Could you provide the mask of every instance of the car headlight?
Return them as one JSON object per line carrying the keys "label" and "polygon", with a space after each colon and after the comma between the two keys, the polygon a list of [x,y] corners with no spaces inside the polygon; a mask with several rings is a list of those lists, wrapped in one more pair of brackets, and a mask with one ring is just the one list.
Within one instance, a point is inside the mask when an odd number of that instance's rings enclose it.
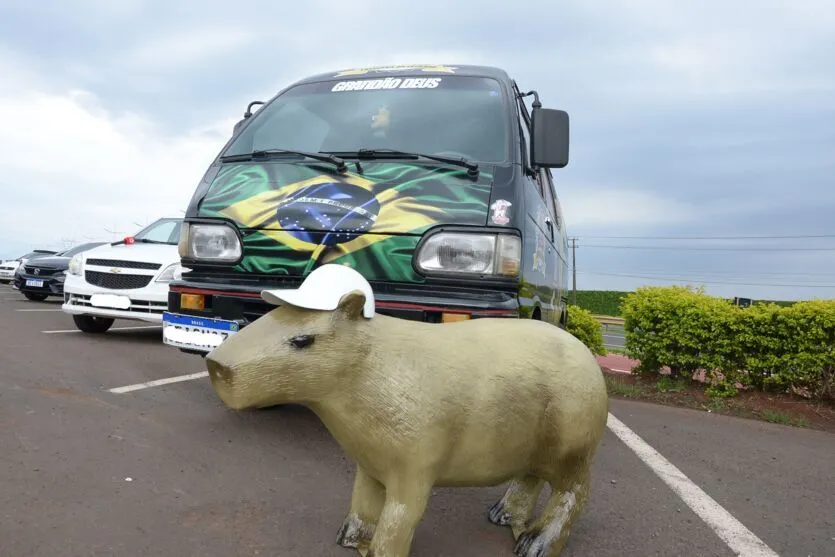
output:
{"label": "car headlight", "polygon": [[242,247],[236,231],[229,224],[184,223],[181,230],[181,236],[178,245],[178,250],[181,257],[199,261],[223,263],[233,263],[238,261],[242,254]]}
{"label": "car headlight", "polygon": [[180,263],[175,263],[166,267],[162,272],[155,280],[155,282],[165,283],[169,282],[174,279],[178,268],[180,267]]}
{"label": "car headlight", "polygon": [[82,273],[82,258],[81,254],[76,254],[70,259],[66,273],[72,275],[80,276]]}
{"label": "car headlight", "polygon": [[419,269],[429,274],[439,273],[465,275],[493,275],[499,277],[511,277],[518,276],[521,262],[521,239],[517,236],[505,234],[443,232],[427,237],[416,256],[416,264]]}

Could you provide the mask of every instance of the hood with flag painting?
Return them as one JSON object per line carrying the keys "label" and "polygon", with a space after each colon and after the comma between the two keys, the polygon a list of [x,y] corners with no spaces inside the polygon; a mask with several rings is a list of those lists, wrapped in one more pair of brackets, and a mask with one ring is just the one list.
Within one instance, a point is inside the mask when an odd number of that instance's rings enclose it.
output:
{"label": "hood with flag painting", "polygon": [[384,161],[362,161],[362,172],[353,171],[343,174],[310,164],[295,164],[284,161],[227,163],[215,177],[200,206],[198,216],[227,218],[235,222],[243,232],[244,258],[235,270],[249,273],[303,276],[322,263],[338,263],[351,265],[371,280],[421,281],[412,268],[412,255],[421,235],[430,228],[442,224],[487,225],[493,177],[489,167],[480,169],[478,179],[469,178],[464,169],[437,164]]}

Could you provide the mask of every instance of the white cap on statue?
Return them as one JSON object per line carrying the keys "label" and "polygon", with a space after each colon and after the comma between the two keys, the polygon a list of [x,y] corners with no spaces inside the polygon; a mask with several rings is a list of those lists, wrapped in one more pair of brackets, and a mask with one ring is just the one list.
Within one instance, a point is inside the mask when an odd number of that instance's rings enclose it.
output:
{"label": "white cap on statue", "polygon": [[262,299],[271,304],[276,305],[287,304],[307,309],[320,310],[335,310],[344,295],[354,290],[359,290],[363,292],[366,298],[363,310],[364,318],[372,318],[375,313],[375,301],[373,292],[370,285],[363,275],[354,269],[344,265],[334,264],[325,264],[315,269],[309,274],[297,289],[280,289],[262,290],[261,295]]}

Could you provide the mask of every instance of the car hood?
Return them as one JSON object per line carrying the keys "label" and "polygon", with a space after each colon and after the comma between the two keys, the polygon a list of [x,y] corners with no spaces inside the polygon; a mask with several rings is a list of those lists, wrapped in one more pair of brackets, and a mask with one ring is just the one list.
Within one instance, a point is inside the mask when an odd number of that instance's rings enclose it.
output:
{"label": "car hood", "polygon": [[180,262],[177,245],[163,244],[148,244],[137,243],[133,244],[105,245],[94,248],[82,253],[86,264],[93,264],[97,260],[109,261],[102,265],[117,265],[112,261],[123,261],[157,263],[161,265],[166,265]]}
{"label": "car hood", "polygon": [[319,264],[334,262],[353,266],[370,279],[418,281],[411,263],[412,254],[421,236],[430,228],[445,224],[483,226],[488,223],[494,168],[481,164],[477,179],[468,178],[465,168],[440,163],[381,160],[363,161],[359,172],[349,160],[349,172],[342,174],[325,166],[277,161],[226,163],[213,179],[201,202],[196,216],[231,219],[243,230],[244,258],[235,269],[242,272],[303,276]]}
{"label": "car hood", "polygon": [[66,270],[71,259],[67,257],[43,256],[45,257],[39,257],[32,259],[28,259],[25,264],[28,267],[33,267]]}

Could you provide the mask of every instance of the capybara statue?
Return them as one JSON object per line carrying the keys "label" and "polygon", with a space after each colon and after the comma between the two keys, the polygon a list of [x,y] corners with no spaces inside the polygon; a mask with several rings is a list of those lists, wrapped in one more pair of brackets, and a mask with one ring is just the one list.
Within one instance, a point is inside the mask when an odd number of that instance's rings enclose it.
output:
{"label": "capybara statue", "polygon": [[[509,481],[505,494],[485,513],[494,524],[510,526],[515,541],[514,556],[555,557],[561,553],[575,520],[585,506],[588,497],[591,465],[608,421],[608,398],[602,372],[592,353],[580,340],[553,324],[528,319],[484,318],[440,324],[411,321],[375,313],[374,295],[368,282],[355,269],[328,263],[311,272],[298,289],[263,291],[262,298],[277,307],[220,343],[205,359],[213,388],[225,405],[236,410],[294,403],[310,408],[357,465],[350,508],[337,535],[337,544],[355,549],[365,557],[408,557],[416,527],[423,516],[433,486],[496,486]],[[541,516],[533,517],[537,501],[546,481],[552,489]]]}

